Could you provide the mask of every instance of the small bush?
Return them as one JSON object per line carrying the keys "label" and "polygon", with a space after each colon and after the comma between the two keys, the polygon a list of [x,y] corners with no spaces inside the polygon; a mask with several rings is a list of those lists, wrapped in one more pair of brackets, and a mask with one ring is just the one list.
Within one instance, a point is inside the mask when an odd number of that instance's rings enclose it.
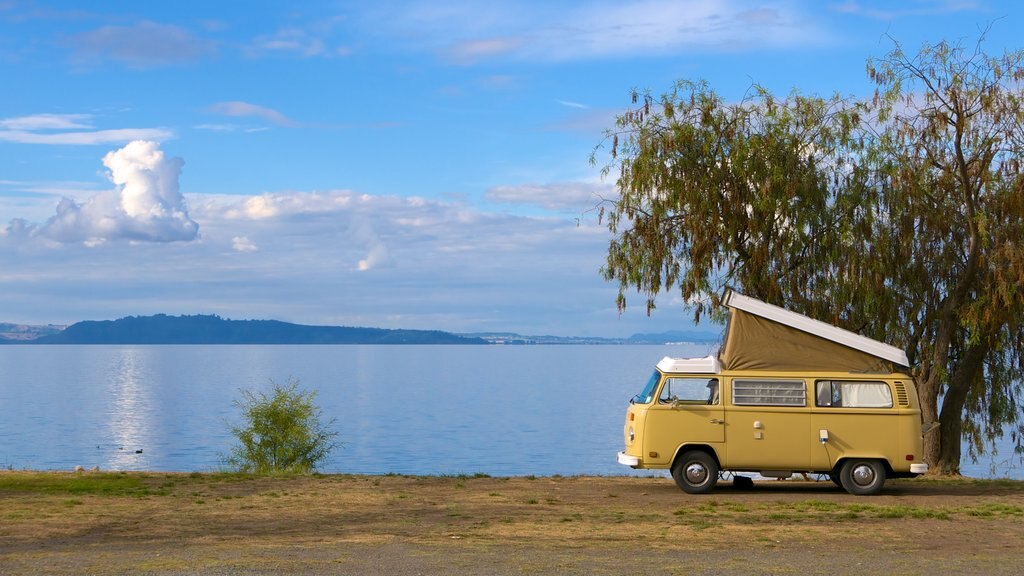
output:
{"label": "small bush", "polygon": [[241,389],[242,398],[234,403],[242,411],[243,425],[230,428],[239,443],[232,450],[226,460],[228,465],[242,472],[262,474],[273,473],[310,473],[337,447],[337,433],[329,429],[336,421],[321,422],[321,411],[314,403],[316,392],[299,390],[299,380],[292,379],[285,385],[280,385],[271,380],[270,392],[256,392]]}

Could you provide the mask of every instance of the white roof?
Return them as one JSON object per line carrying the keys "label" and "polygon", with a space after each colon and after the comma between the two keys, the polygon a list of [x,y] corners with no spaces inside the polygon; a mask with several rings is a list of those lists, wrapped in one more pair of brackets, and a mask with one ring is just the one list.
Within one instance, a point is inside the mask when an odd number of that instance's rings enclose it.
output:
{"label": "white roof", "polygon": [[657,363],[657,368],[663,372],[668,373],[702,373],[715,374],[721,372],[721,367],[717,356],[709,356],[702,358],[672,358],[667,356]]}
{"label": "white roof", "polygon": [[860,351],[895,363],[901,366],[909,366],[909,360],[903,350],[834,326],[731,291],[725,295],[724,305],[744,311],[826,339]]}

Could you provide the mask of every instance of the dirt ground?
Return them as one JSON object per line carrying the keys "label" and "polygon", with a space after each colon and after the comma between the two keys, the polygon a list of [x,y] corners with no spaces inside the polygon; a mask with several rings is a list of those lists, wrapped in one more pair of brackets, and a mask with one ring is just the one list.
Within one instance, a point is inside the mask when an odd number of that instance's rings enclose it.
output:
{"label": "dirt ground", "polygon": [[685,495],[668,478],[584,477],[525,478],[361,476],[250,477],[220,474],[130,474],[0,472],[0,573],[9,576],[47,574],[225,574],[763,574],[932,574],[943,573],[1020,574],[1024,563],[1024,483],[1007,481],[890,480],[882,494],[870,497],[850,496],[829,482],[763,481],[744,491],[723,482],[713,493],[701,496]]}

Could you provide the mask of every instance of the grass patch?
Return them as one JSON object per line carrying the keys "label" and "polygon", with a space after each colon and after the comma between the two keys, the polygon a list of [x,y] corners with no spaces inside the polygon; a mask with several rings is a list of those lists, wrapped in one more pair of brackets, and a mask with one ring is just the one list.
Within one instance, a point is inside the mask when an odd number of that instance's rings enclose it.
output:
{"label": "grass patch", "polygon": [[744,524],[820,522],[850,521],[865,518],[890,519],[930,519],[949,520],[960,513],[982,518],[989,517],[1024,516],[1024,509],[1018,506],[997,504],[989,504],[956,508],[906,505],[887,505],[835,502],[820,500],[812,500],[793,502],[768,502],[758,505],[751,505],[740,503],[721,503],[714,500],[678,509],[672,513],[683,523],[695,526],[714,520]]}
{"label": "grass patch", "polygon": [[1024,516],[1024,509],[1020,506],[998,503],[988,503],[966,508],[965,513],[971,516],[978,517],[995,517],[1018,516]]}
{"label": "grass patch", "polygon": [[0,475],[0,491],[22,492],[49,494],[124,496],[166,496],[171,492],[162,486],[154,487],[146,484],[140,475],[120,473],[90,473],[77,474],[28,474]]}

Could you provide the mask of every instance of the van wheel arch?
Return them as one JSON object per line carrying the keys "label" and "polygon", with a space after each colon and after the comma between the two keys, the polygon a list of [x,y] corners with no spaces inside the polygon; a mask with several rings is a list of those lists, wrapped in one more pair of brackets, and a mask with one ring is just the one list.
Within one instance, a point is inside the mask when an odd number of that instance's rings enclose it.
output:
{"label": "van wheel arch", "polygon": [[837,463],[831,476],[838,480],[838,484],[848,492],[855,495],[874,495],[881,491],[887,478],[892,474],[890,465],[885,459],[873,458],[860,458],[854,457],[844,459]]}
{"label": "van wheel arch", "polygon": [[711,491],[717,482],[721,468],[717,456],[710,447],[702,446],[684,446],[678,452],[671,466],[671,474],[679,488],[690,494],[703,494]]}

